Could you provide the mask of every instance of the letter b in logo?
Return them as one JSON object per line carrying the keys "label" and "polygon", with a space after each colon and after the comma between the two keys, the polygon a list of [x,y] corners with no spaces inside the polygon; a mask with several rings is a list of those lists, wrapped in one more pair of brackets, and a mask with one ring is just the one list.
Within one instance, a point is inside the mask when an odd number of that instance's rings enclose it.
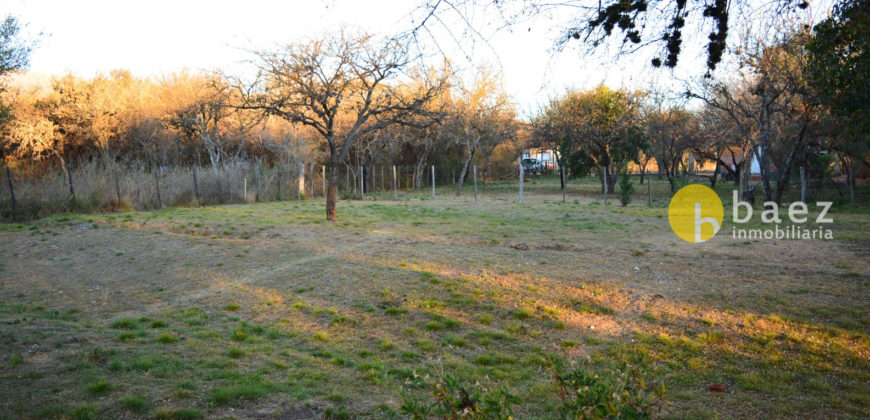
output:
{"label": "letter b in logo", "polygon": [[702,185],[694,184],[681,188],[671,199],[668,210],[669,224],[676,235],[687,242],[698,243],[708,240],[714,236],[720,229],[724,213],[723,205],[718,195],[710,188]]}

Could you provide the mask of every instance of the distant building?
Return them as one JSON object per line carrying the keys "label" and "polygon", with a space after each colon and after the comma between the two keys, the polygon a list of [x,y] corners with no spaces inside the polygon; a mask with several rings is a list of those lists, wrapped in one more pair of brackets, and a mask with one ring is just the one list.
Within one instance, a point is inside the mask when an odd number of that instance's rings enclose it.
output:
{"label": "distant building", "polygon": [[559,169],[555,151],[551,149],[541,148],[532,148],[523,150],[522,155],[522,159],[528,159],[530,158],[539,160],[547,172],[554,171]]}

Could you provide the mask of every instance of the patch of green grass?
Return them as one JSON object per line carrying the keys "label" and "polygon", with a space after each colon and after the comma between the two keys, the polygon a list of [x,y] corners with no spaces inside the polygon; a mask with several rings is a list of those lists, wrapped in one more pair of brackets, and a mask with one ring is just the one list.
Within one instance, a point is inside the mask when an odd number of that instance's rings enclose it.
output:
{"label": "patch of green grass", "polygon": [[274,382],[257,379],[250,382],[215,388],[211,392],[210,401],[219,406],[232,404],[240,400],[244,400],[251,401],[259,399],[270,393],[277,392],[283,388]]}
{"label": "patch of green grass", "polygon": [[178,342],[179,340],[176,336],[169,334],[162,334],[155,340],[158,342],[164,344],[169,344]]}
{"label": "patch of green grass", "polygon": [[205,418],[205,412],[195,408],[162,408],[156,411],[153,418],[156,420],[200,420]]}
{"label": "patch of green grass", "polygon": [[136,412],[143,412],[147,410],[149,406],[144,396],[128,396],[121,399],[119,403],[122,407],[128,410]]}
{"label": "patch of green grass", "polygon": [[225,310],[233,312],[237,311],[240,309],[240,305],[238,303],[234,302],[229,302],[224,308]]}
{"label": "patch of green grass", "polygon": [[231,338],[233,341],[237,341],[239,342],[244,341],[249,337],[246,331],[242,328],[238,328],[233,331]]}
{"label": "patch of green grass", "polygon": [[115,329],[119,329],[134,330],[140,328],[137,320],[130,318],[123,318],[110,323],[110,327]]}
{"label": "patch of green grass", "polygon": [[396,315],[405,314],[409,311],[405,308],[400,307],[396,307],[392,306],[394,307],[387,307],[384,311],[385,314],[390,315]]}
{"label": "patch of green grass", "polygon": [[474,359],[474,363],[478,365],[485,366],[495,366],[515,363],[516,361],[513,357],[501,353],[492,352],[479,355]]}
{"label": "patch of green grass", "polygon": [[522,320],[530,318],[535,314],[535,309],[528,307],[521,307],[514,310],[512,314],[514,318]]}
{"label": "patch of green grass", "polygon": [[327,332],[323,331],[318,331],[312,334],[312,338],[316,341],[324,342],[328,342],[332,340],[330,336]]}
{"label": "patch of green grass", "polygon": [[457,347],[468,347],[468,341],[464,338],[460,336],[453,334],[446,334],[443,339],[443,342],[448,345],[451,345]]}
{"label": "patch of green grass", "polygon": [[237,359],[245,356],[246,352],[242,349],[236,347],[232,347],[227,351],[227,355],[231,358]]}
{"label": "patch of green grass", "polygon": [[414,344],[422,351],[431,351],[435,349],[436,345],[431,341],[427,339],[418,339],[420,340],[416,340]]}
{"label": "patch of green grass", "polygon": [[72,419],[79,420],[94,420],[99,419],[99,408],[87,405],[83,405],[74,408],[70,411],[69,415]]}
{"label": "patch of green grass", "polygon": [[87,387],[87,391],[92,394],[101,394],[105,393],[110,390],[112,386],[104,380],[99,381],[91,384]]}
{"label": "patch of green grass", "polygon": [[432,284],[438,284],[440,283],[440,279],[434,274],[430,272],[426,271],[422,271],[421,273],[420,271],[420,278],[425,281]]}

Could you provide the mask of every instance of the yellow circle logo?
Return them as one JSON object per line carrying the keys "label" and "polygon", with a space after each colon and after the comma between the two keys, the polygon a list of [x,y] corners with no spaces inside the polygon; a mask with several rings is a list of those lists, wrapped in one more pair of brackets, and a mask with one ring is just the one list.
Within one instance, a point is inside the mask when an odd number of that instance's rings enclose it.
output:
{"label": "yellow circle logo", "polygon": [[710,239],[717,233],[721,226],[724,213],[722,202],[718,195],[710,188],[703,185],[693,184],[681,188],[671,199],[668,210],[669,224],[676,235],[687,242],[694,243],[699,243]]}

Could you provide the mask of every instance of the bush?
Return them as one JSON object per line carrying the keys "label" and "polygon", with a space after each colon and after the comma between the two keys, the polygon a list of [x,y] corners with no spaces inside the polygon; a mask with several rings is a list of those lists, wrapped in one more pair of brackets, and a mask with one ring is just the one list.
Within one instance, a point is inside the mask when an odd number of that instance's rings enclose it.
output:
{"label": "bush", "polygon": [[415,378],[405,385],[416,387],[429,387],[434,395],[434,401],[430,403],[423,402],[408,395],[403,388],[400,412],[414,419],[438,418],[463,419],[513,419],[512,406],[518,402],[517,398],[501,387],[490,389],[485,388],[478,383],[468,386],[452,376],[447,375],[434,380],[427,378]]}
{"label": "bush", "polygon": [[635,190],[633,183],[628,172],[627,165],[624,164],[620,166],[618,173],[619,197],[622,206],[627,206],[632,200],[632,195]]}
{"label": "bush", "polygon": [[643,419],[651,418],[650,411],[658,402],[664,393],[664,386],[661,381],[657,382],[648,376],[644,365],[639,360],[632,364],[625,363],[615,368],[595,368],[591,365],[567,371],[562,363],[554,364],[556,386],[561,402],[559,409],[561,418],[597,418],[616,419],[620,418]]}

